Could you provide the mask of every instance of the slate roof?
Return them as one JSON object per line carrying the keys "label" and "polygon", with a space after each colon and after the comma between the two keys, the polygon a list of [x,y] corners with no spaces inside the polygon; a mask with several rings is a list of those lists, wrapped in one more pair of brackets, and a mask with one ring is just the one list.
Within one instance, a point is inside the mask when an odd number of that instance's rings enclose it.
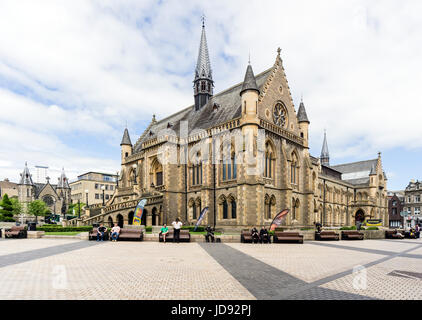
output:
{"label": "slate roof", "polygon": [[244,81],[242,85],[242,88],[240,92],[240,96],[244,91],[249,90],[255,90],[259,92],[259,91],[254,74],[252,68],[253,67],[249,64],[246,71]]}
{"label": "slate roof", "polygon": [[[150,139],[155,138],[160,131],[170,129],[179,135],[180,121],[188,121],[188,129],[190,133],[195,129],[207,129],[226,122],[241,116],[241,99],[240,94],[242,87],[243,81],[230,88],[211,97],[207,104],[195,112],[193,105],[186,108],[178,112],[151,125],[147,132],[141,136],[134,146],[134,153],[141,151],[141,147],[142,143]],[[256,82],[258,89],[263,86],[272,69],[271,68],[255,76]],[[169,123],[171,127],[168,128]]]}
{"label": "slate roof", "polygon": [[377,166],[377,163],[378,159],[372,159],[374,160],[369,160],[356,162],[330,166],[334,169],[343,173],[350,173],[366,171],[370,172],[373,165]]}
{"label": "slate roof", "polygon": [[125,128],[121,143],[120,145],[129,145],[131,146],[132,144],[130,138],[129,133],[127,128]]}
{"label": "slate roof", "polygon": [[[301,101],[298,111],[297,118],[298,118],[298,122],[305,122],[310,123],[310,121],[308,119],[305,108],[303,101]],[[328,151],[328,146],[327,149]]]}

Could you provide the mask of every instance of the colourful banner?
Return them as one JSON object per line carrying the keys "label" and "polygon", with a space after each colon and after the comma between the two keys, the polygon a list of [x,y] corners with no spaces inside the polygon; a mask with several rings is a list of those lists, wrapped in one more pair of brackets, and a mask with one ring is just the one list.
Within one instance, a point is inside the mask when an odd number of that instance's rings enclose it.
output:
{"label": "colourful banner", "polygon": [[286,215],[288,214],[289,210],[290,209],[287,209],[283,210],[279,213],[276,216],[271,224],[270,229],[270,231],[274,231],[278,226],[280,226]]}
{"label": "colourful banner", "polygon": [[207,207],[205,207],[201,212],[196,224],[194,230],[195,231],[202,221],[206,213],[208,212],[209,208]]}
{"label": "colourful banner", "polygon": [[144,210],[144,207],[147,201],[146,199],[141,199],[138,204],[135,210],[135,211],[133,219],[133,225],[141,225],[141,221]]}

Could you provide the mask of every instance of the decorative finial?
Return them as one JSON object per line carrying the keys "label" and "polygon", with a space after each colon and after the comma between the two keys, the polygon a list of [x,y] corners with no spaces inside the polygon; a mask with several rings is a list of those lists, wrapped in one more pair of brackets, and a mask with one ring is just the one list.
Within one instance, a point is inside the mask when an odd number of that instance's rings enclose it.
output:
{"label": "decorative finial", "polygon": [[281,49],[279,46],[277,50],[278,56],[280,56],[281,50]]}
{"label": "decorative finial", "polygon": [[378,156],[380,159],[381,155],[381,152],[378,152]]}
{"label": "decorative finial", "polygon": [[250,66],[250,51],[249,49],[249,54],[248,63]]}
{"label": "decorative finial", "polygon": [[205,16],[206,15],[202,14],[201,18],[202,24],[203,29],[205,26]]}
{"label": "decorative finial", "polygon": [[303,93],[301,93],[301,101],[303,104]]}
{"label": "decorative finial", "polygon": [[152,122],[156,122],[156,118],[154,113],[153,115],[152,120]]}

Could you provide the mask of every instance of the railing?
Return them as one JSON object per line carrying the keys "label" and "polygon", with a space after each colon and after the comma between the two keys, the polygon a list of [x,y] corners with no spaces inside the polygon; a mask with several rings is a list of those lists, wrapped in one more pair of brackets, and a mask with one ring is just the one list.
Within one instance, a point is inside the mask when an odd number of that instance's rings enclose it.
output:
{"label": "railing", "polygon": [[285,138],[297,143],[298,144],[303,145],[304,143],[304,139],[286,130],[266,121],[262,119],[260,119],[260,126],[272,132],[282,136]]}

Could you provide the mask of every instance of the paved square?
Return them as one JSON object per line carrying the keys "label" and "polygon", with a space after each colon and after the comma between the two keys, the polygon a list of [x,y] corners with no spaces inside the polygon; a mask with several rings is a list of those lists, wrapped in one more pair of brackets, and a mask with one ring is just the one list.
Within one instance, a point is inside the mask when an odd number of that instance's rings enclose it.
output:
{"label": "paved square", "polygon": [[0,299],[214,299],[354,299],[422,299],[422,240],[379,240],[320,242],[309,241],[304,244],[249,244],[233,243],[229,244],[134,242],[92,242],[69,239],[0,239]]}

